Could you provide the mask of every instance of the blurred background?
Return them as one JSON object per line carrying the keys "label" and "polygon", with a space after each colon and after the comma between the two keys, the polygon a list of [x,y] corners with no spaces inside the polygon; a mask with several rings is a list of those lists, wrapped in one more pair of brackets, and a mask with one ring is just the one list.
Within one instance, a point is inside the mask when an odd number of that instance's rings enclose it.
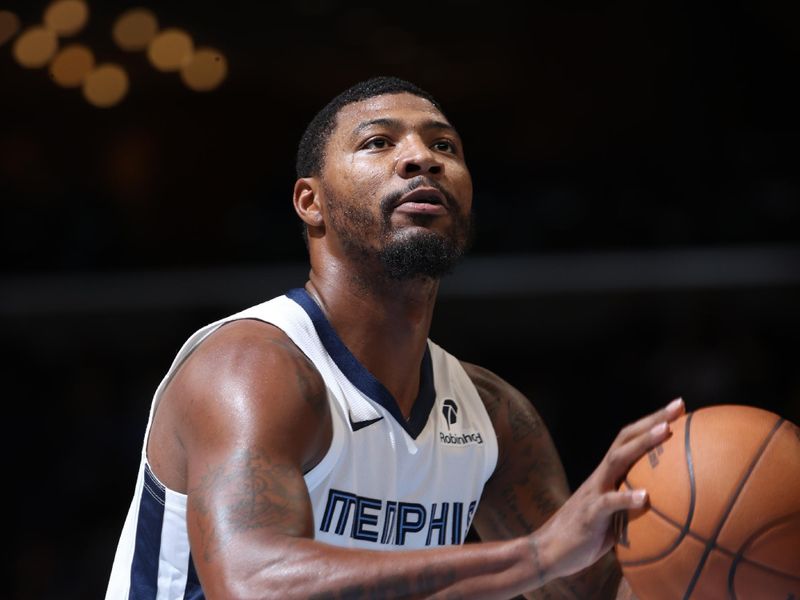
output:
{"label": "blurred background", "polygon": [[520,5],[482,0],[442,0],[426,5],[300,0],[290,3],[0,1],[0,326],[3,332],[1,371],[7,408],[4,440],[10,468],[11,599],[101,598],[131,495],[151,396],[185,337],[205,323],[305,283],[305,250],[291,203],[295,146],[307,122],[332,96],[359,80],[381,73],[408,78],[438,97],[463,136],[476,190],[477,239],[470,257],[443,285],[431,338],[458,356],[494,370],[529,395],[549,426],[574,487],[590,473],[621,426],[682,394],[691,410],[719,403],[754,404],[800,422],[800,239],[800,111],[800,4],[772,0],[742,0],[726,3],[551,0]]}

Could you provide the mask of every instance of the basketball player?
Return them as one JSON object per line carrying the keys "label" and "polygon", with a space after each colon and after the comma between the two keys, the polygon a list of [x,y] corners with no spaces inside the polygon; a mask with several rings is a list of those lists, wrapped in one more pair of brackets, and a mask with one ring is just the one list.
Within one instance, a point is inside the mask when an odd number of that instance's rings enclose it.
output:
{"label": "basketball player", "polygon": [[[333,100],[311,122],[299,146],[293,206],[305,226],[311,266],[309,281],[301,288],[203,328],[187,341],[155,394],[134,498],[121,536],[106,598],[143,598],[508,598],[522,593],[541,598],[614,598],[620,577],[609,551],[612,544],[611,517],[616,511],[643,506],[646,491],[616,492],[616,484],[635,460],[668,436],[668,423],[684,411],[680,400],[622,430],[598,469],[571,497],[559,458],[547,430],[528,400],[494,373],[456,359],[428,339],[439,280],[464,252],[469,240],[472,186],[459,136],[433,97],[406,81],[382,77],[358,84]],[[461,545],[472,523],[484,542]]]}

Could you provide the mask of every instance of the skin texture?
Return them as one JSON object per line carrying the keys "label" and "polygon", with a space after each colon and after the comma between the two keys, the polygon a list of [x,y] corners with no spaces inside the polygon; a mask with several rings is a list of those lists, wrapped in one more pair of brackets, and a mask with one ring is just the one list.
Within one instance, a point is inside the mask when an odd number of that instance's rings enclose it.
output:
{"label": "skin texture", "polygon": [[[684,412],[679,401],[625,428],[591,477],[571,496],[551,436],[528,400],[494,373],[466,364],[495,426],[500,450],[498,468],[488,483],[474,523],[484,543],[417,551],[387,552],[343,549],[313,541],[313,515],[302,475],[319,462],[330,444],[332,425],[323,382],[315,368],[281,331],[266,323],[244,320],[224,325],[201,344],[176,372],[157,407],[148,445],[148,457],[155,474],[170,488],[188,495],[187,522],[194,563],[208,599],[222,598],[509,598],[525,592],[532,598],[614,597],[619,575],[608,553],[612,543],[610,521],[614,512],[643,505],[644,496],[616,490],[616,484],[635,460],[669,435],[668,423]],[[473,189],[458,135],[430,102],[409,94],[391,94],[348,105],[340,111],[320,176],[297,180],[294,192],[295,211],[308,227],[311,270],[307,287],[349,350],[394,396],[402,413],[407,416],[418,393],[420,367],[433,312],[439,280],[430,276],[395,277],[388,275],[380,254],[391,245],[412,244],[422,238],[441,238],[455,248],[464,247]],[[413,187],[441,191],[446,211],[399,209],[392,203]]]}

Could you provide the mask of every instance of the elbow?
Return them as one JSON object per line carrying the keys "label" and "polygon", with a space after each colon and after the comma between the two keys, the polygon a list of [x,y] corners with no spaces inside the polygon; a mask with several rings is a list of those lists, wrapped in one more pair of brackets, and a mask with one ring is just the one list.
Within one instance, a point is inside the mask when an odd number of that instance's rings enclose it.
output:
{"label": "elbow", "polygon": [[281,560],[270,561],[266,559],[255,569],[232,569],[224,573],[219,573],[209,582],[201,581],[206,600],[290,600],[296,598],[307,598],[316,591],[309,588],[316,578],[309,572],[308,565],[299,565],[297,561]]}

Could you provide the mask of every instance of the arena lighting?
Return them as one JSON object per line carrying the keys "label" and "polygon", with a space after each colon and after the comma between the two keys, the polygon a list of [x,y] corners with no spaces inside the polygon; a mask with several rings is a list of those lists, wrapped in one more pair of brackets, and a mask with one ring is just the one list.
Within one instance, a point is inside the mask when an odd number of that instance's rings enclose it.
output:
{"label": "arena lighting", "polygon": [[48,6],[44,14],[44,26],[62,37],[68,37],[76,34],[82,30],[87,24],[89,16],[89,10],[88,6],[84,0],[57,0]]}
{"label": "arena lighting", "polygon": [[18,17],[12,12],[5,10],[0,10],[0,46],[1,46],[13,38],[19,30],[21,25]]}
{"label": "arena lighting", "polygon": [[[122,101],[129,91],[130,83],[127,73],[122,66],[109,63],[97,66],[92,50],[83,44],[72,44],[59,51],[59,38],[72,36],[80,32],[88,23],[90,11],[86,0],[53,0],[44,11],[43,24],[29,27],[13,43],[12,54],[20,65],[27,68],[42,68],[49,65],[49,73],[54,83],[67,88],[82,87],[84,98],[96,107],[111,107]],[[218,49],[207,47],[195,49],[193,40],[189,33],[176,27],[160,31],[157,15],[145,7],[136,7],[122,13],[114,22],[111,35],[118,47],[129,52],[146,50],[150,62],[157,70],[165,72],[178,72],[184,84],[193,91],[206,92],[216,89],[227,78],[228,66],[226,58]],[[20,30],[20,19],[13,13],[4,9],[0,13],[0,45],[14,38]]]}
{"label": "arena lighting", "polygon": [[116,19],[112,31],[112,36],[116,44],[122,49],[128,51],[140,51],[145,50],[158,33],[159,29],[158,19],[153,12],[145,8],[135,8],[125,12]]}
{"label": "arena lighting", "polygon": [[157,70],[168,72],[177,71],[190,63],[194,50],[194,43],[189,34],[179,28],[171,28],[163,31],[154,38],[148,47],[148,57],[151,63]]}
{"label": "arena lighting", "polygon": [[58,37],[51,29],[39,26],[33,26],[24,31],[15,41],[12,52],[18,63],[25,68],[41,68],[47,65],[55,54],[58,48]]}
{"label": "arena lighting", "polygon": [[193,55],[189,63],[182,68],[180,74],[182,80],[186,86],[195,91],[202,92],[210,91],[217,88],[224,80],[227,74],[227,62],[225,58],[218,50],[211,48],[200,48]]}
{"label": "arena lighting", "polygon": [[90,72],[83,83],[83,95],[89,103],[100,108],[109,108],[121,102],[128,92],[129,86],[129,77],[123,68],[115,64],[107,63],[99,66]]}
{"label": "arena lighting", "polygon": [[62,49],[56,56],[50,65],[50,72],[53,79],[58,85],[68,88],[79,87],[93,69],[95,65],[95,59],[93,53],[88,47],[78,44],[74,44]]}

